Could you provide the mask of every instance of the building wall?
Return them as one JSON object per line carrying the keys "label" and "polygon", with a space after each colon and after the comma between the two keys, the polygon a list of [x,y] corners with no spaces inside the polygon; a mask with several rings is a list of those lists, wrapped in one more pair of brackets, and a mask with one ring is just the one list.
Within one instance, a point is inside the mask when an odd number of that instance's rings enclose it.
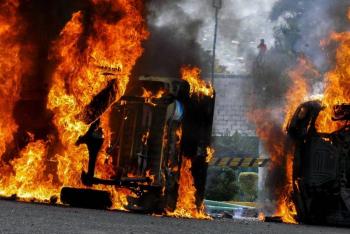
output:
{"label": "building wall", "polygon": [[213,136],[232,136],[237,132],[244,135],[251,136],[255,136],[254,127],[250,124],[247,119],[247,107],[246,103],[247,93],[250,89],[249,88],[251,80],[249,76],[245,76],[223,75],[217,74],[215,78],[214,84],[216,92],[216,101],[214,115]]}

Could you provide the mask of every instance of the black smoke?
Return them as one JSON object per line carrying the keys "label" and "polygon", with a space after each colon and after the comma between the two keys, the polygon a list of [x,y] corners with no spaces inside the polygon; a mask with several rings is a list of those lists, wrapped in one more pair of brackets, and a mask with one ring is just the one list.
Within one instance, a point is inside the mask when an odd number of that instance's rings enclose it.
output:
{"label": "black smoke", "polygon": [[199,66],[204,74],[209,74],[211,66],[211,57],[210,53],[202,48],[197,39],[198,33],[202,26],[202,21],[192,19],[179,5],[185,1],[181,0],[179,1],[163,0],[150,0],[147,4],[147,14],[148,28],[150,32],[150,37],[144,44],[144,54],[138,61],[133,72],[135,77],[142,75],[153,75],[175,77],[179,77],[181,66],[188,65]]}

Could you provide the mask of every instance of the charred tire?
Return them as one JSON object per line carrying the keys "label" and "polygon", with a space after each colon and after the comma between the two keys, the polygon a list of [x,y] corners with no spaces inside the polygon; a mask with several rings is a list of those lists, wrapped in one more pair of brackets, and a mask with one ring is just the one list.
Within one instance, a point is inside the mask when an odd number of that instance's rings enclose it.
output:
{"label": "charred tire", "polygon": [[112,205],[111,197],[109,192],[97,190],[89,189],[79,189],[77,188],[63,187],[60,194],[61,201],[65,204],[75,207],[87,208],[98,209],[107,209],[111,207]]}

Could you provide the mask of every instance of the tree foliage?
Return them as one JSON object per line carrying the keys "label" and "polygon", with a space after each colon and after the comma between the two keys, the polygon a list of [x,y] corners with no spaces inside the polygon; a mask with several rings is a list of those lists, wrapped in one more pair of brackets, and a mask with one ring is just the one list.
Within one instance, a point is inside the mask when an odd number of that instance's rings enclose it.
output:
{"label": "tree foliage", "polygon": [[210,167],[209,167],[208,171],[208,175],[206,193],[206,198],[210,200],[221,201],[226,201],[233,200],[234,198],[238,193],[239,189],[236,180],[236,176],[234,170],[230,168]]}
{"label": "tree foliage", "polygon": [[241,172],[239,176],[239,183],[240,191],[242,196],[245,201],[253,202],[254,201],[257,199],[258,191],[258,174],[253,172]]}

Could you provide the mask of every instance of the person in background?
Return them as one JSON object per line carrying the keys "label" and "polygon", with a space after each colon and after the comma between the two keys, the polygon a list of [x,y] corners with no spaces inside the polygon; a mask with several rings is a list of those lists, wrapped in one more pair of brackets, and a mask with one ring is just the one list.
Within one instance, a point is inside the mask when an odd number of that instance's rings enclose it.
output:
{"label": "person in background", "polygon": [[262,67],[264,63],[264,60],[267,49],[267,45],[265,43],[264,39],[262,39],[261,38],[260,43],[257,48],[259,49],[259,51],[258,55],[256,59],[256,63],[258,67]]}
{"label": "person in background", "polygon": [[267,45],[265,43],[264,39],[262,39],[261,38],[260,43],[257,48],[259,49],[259,56],[261,56],[265,55],[265,54],[267,50]]}

